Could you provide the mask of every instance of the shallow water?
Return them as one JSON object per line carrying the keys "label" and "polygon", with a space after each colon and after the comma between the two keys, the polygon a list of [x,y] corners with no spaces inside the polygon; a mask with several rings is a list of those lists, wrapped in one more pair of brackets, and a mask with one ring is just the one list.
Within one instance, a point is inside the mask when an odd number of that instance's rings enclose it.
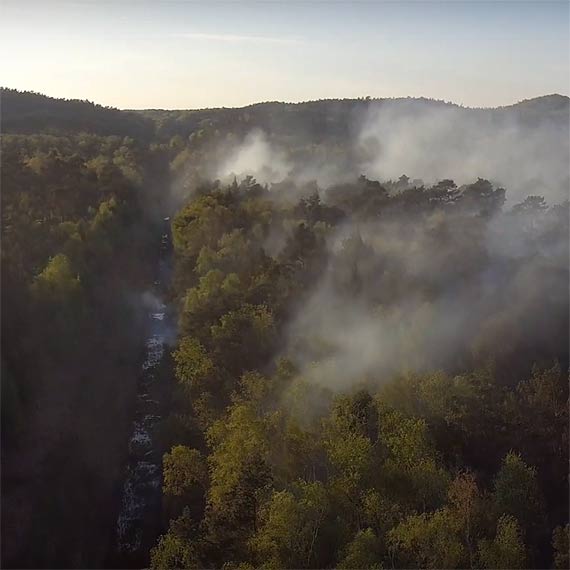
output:
{"label": "shallow water", "polygon": [[[145,343],[145,356],[142,364],[138,381],[136,406],[128,449],[128,465],[122,491],[121,504],[116,526],[116,548],[119,555],[139,557],[147,557],[150,541],[154,540],[153,531],[157,526],[160,516],[162,475],[161,454],[157,440],[157,427],[161,420],[161,412],[160,403],[157,395],[160,391],[157,384],[160,380],[158,369],[164,354],[166,342],[169,334],[169,321],[165,306],[160,297],[161,280],[154,282],[151,305],[147,315],[149,333]],[[167,264],[165,251],[168,245],[168,234],[162,234],[161,239],[161,257],[159,263],[159,277],[165,279],[165,269]]]}

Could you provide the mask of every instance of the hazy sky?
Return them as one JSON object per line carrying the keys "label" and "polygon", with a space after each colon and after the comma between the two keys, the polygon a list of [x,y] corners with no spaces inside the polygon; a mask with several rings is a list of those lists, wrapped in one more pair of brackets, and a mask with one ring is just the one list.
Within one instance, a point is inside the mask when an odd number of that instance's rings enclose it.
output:
{"label": "hazy sky", "polygon": [[569,1],[554,2],[315,2],[194,2],[179,0],[41,0],[0,0],[0,86],[37,91],[53,96],[85,99],[121,108],[190,108],[243,105],[266,100],[294,101],[338,97],[426,96],[473,106],[495,106],[554,92],[569,95]]}

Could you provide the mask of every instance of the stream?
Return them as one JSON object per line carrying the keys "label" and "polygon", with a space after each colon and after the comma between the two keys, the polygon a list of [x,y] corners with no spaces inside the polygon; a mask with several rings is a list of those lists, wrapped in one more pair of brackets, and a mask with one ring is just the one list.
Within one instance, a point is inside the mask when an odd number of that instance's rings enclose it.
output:
{"label": "stream", "polygon": [[116,525],[116,549],[119,559],[129,566],[143,563],[148,564],[149,549],[153,546],[160,529],[162,473],[162,451],[159,446],[157,429],[162,417],[161,394],[163,390],[159,384],[164,381],[159,371],[166,345],[172,330],[169,314],[163,300],[170,276],[170,239],[169,218],[165,218],[163,232],[161,236],[157,275],[151,293],[145,293],[145,305],[147,309],[148,335],[146,339],[144,356],[137,384],[137,397],[129,442],[128,463],[122,490],[121,503]]}

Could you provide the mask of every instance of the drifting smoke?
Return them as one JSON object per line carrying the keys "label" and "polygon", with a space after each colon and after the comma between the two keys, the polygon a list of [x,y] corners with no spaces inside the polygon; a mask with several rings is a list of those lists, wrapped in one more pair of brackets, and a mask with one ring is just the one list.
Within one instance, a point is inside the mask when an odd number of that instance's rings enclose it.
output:
{"label": "drifting smoke", "polygon": [[[568,205],[533,213],[529,218],[508,208],[530,196],[543,195],[550,205],[568,200],[569,174],[569,129],[567,100],[553,115],[530,114],[509,109],[475,110],[438,103],[412,100],[374,103],[350,115],[347,140],[313,142],[305,135],[281,141],[274,131],[270,137],[258,129],[224,152],[214,169],[215,176],[225,181],[250,175],[269,187],[276,197],[284,192],[293,201],[301,186],[314,179],[326,198],[328,186],[355,180],[361,173],[374,180],[398,179],[402,173],[427,185],[450,178],[460,186],[484,178],[506,189],[507,206],[487,218],[468,215],[459,208],[415,216],[405,209],[391,212],[374,221],[358,219],[352,213],[327,239],[329,265],[289,324],[283,354],[293,359],[307,380],[341,390],[358,383],[381,381],[404,371],[464,370],[489,358],[516,359],[514,355],[523,353],[527,361],[537,355],[568,360]],[[343,265],[356,275],[360,286],[348,289],[338,284]],[[284,243],[283,232],[274,231],[265,245],[268,253],[278,252]]]}
{"label": "drifting smoke", "polygon": [[260,129],[253,130],[238,144],[223,147],[210,174],[225,181],[234,176],[241,178],[249,174],[264,184],[276,183],[288,178],[301,185],[313,180],[323,187],[353,179],[361,174],[380,180],[396,179],[403,174],[429,184],[451,177],[459,186],[481,177],[508,189],[508,200],[513,203],[529,195],[542,195],[551,203],[559,203],[567,198],[570,181],[569,165],[570,137],[567,101],[563,100],[555,110],[538,113],[510,108],[479,110],[420,100],[388,100],[374,103],[346,115],[347,139],[332,143],[326,140],[317,143],[308,135],[280,139],[278,131],[270,138]]}
{"label": "drifting smoke", "polygon": [[569,179],[569,129],[568,116],[562,115],[558,124],[545,120],[531,125],[509,111],[463,109],[451,106],[438,106],[419,104],[389,102],[378,107],[372,107],[365,119],[357,140],[361,155],[365,157],[361,166],[363,172],[372,178],[397,178],[403,173],[414,178],[422,178],[428,185],[445,178],[450,178],[460,185],[481,177],[508,189],[511,201],[530,195],[542,195],[550,202],[560,202],[568,197]]}
{"label": "drifting smoke", "polygon": [[[496,214],[492,219],[477,225],[477,234],[466,231],[459,215],[432,215],[423,220],[407,220],[404,213],[386,222],[360,223],[349,221],[329,239],[329,267],[288,327],[288,342],[284,353],[294,360],[304,378],[332,389],[344,390],[355,384],[383,382],[395,374],[443,369],[459,371],[471,367],[474,358],[480,362],[489,356],[511,358],[524,347],[529,351],[520,360],[532,356],[532,349],[555,358],[568,353],[568,244],[569,234],[567,208],[559,207],[541,215],[538,224],[531,228],[510,212]],[[339,271],[344,266],[359,277],[359,287],[349,289],[339,286]]]}
{"label": "drifting smoke", "polygon": [[280,182],[289,175],[292,167],[286,157],[285,151],[276,148],[270,144],[265,134],[260,130],[254,130],[247,135],[242,144],[231,150],[228,157],[217,170],[217,177],[223,180],[234,177],[253,176],[259,182],[263,184]]}
{"label": "drifting smoke", "polygon": [[272,140],[260,129],[255,129],[246,135],[241,143],[228,147],[224,145],[215,152],[220,157],[211,172],[211,176],[227,183],[235,178],[240,179],[251,176],[264,185],[277,185],[284,181],[293,181],[297,185],[303,185],[315,181],[322,187],[354,178],[358,169],[347,155],[340,162],[337,155],[332,158],[325,145],[319,149],[320,154],[302,152],[303,147],[308,144],[305,140],[295,139],[290,147]]}

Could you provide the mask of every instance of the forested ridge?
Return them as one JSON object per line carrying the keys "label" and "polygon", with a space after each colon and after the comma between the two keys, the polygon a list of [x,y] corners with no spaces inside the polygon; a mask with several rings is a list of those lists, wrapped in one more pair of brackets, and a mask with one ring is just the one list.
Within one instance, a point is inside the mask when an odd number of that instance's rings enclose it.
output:
{"label": "forested ridge", "polygon": [[[33,130],[33,134],[2,134],[2,558],[4,567],[102,567],[112,542],[135,386],[145,335],[145,315],[140,296],[154,279],[162,202],[160,187],[168,184],[168,156],[150,148],[146,142],[119,135],[102,136],[88,132],[62,132],[48,135],[33,120],[21,131]],[[76,103],[57,102],[69,125],[74,125]],[[9,118],[5,112],[6,97],[2,93],[3,120]],[[77,130],[83,130],[85,123],[78,121]],[[31,95],[22,95],[24,105]]]}
{"label": "forested ridge", "polygon": [[[245,108],[192,111],[124,111],[2,89],[2,559],[4,567],[112,567],[115,525],[145,331],[145,296],[154,279],[164,218],[171,217],[174,266],[167,297],[177,321],[176,339],[164,357],[167,417],[158,425],[163,461],[162,535],[147,550],[151,568],[568,568],[568,267],[569,205],[542,198],[541,179],[550,190],[559,188],[559,173],[525,174],[523,190],[476,177],[468,181],[381,178],[352,174],[377,146],[369,135],[360,146],[349,142],[381,100],[336,100],[298,104],[266,103]],[[430,100],[398,100],[398,110],[451,109],[500,128],[516,120],[531,132],[538,125],[558,130],[568,111],[568,97],[550,96],[495,110],[470,110]]]}
{"label": "forested ridge", "polygon": [[[172,448],[164,457],[164,494],[171,527],[152,552],[153,568],[233,567],[340,568],[517,568],[567,565],[568,354],[567,273],[568,205],[549,208],[536,196],[502,212],[505,191],[482,180],[458,189],[449,179],[434,186],[390,193],[379,183],[363,177],[354,184],[327,188],[324,202],[315,188],[297,202],[248,180],[237,185],[204,187],[173,221],[176,262],[175,289],[180,308],[179,342],[173,356],[178,389],[174,408],[164,432]],[[482,313],[463,326],[442,331],[437,311],[459,307],[447,297],[459,291],[457,299]],[[501,244],[513,238],[532,245],[524,255],[513,255],[508,246],[495,252],[483,237],[494,226]],[[379,358],[359,367],[381,335],[374,324],[387,323],[388,355],[375,345]],[[521,298],[520,285],[536,273],[535,290]],[[485,279],[491,272],[501,287],[486,287]],[[418,301],[407,329],[409,299]],[[355,327],[350,318],[361,309],[363,323]],[[357,344],[346,354],[334,341]],[[329,327],[347,327],[347,336]]]}
{"label": "forested ridge", "polygon": [[330,99],[298,103],[264,102],[241,108],[230,108],[183,110],[166,110],[156,109],[123,111],[86,101],[58,99],[35,93],[2,88],[2,128],[4,133],[49,133],[90,132],[101,135],[135,136],[140,139],[168,142],[176,135],[184,140],[193,135],[194,139],[225,136],[229,131],[234,136],[247,133],[251,128],[259,127],[270,133],[296,138],[309,135],[313,142],[326,142],[335,137],[341,144],[350,131],[350,123],[354,113],[366,108],[380,106],[393,102],[411,107],[454,108],[481,115],[490,114],[498,120],[503,116],[514,115],[530,124],[546,119],[555,122],[562,122],[567,117],[568,97],[556,94],[540,97],[497,109],[470,109],[446,102],[422,98],[376,99],[368,97],[357,99]]}
{"label": "forested ridge", "polygon": [[2,468],[3,559],[7,565],[16,564],[31,567],[80,567],[86,564],[99,565],[113,524],[110,500],[119,472],[133,385],[143,332],[137,329],[142,317],[131,295],[147,280],[154,256],[149,250],[152,220],[143,225],[144,212],[139,194],[142,174],[134,141],[86,136],[77,138],[36,135],[27,137],[4,135],[2,139]]}

